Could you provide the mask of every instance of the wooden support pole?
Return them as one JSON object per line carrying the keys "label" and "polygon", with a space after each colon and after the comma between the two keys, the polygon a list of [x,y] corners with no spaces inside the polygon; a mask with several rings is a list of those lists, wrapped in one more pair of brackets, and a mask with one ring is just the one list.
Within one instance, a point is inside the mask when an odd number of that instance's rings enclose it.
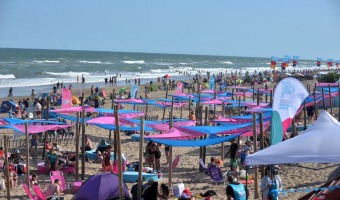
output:
{"label": "wooden support pole", "polygon": [[245,90],[243,90],[243,101],[245,101],[246,95],[245,94]]}
{"label": "wooden support pole", "polygon": [[119,151],[113,153],[118,154],[118,168],[119,186],[119,192],[120,200],[123,200],[123,181],[122,164],[122,155],[121,146],[120,131],[119,116],[118,111],[118,107],[116,104],[114,114],[115,118],[116,130],[117,135],[114,137],[117,138],[118,145],[116,146],[118,147],[117,150]]}
{"label": "wooden support pole", "polygon": [[232,100],[234,100],[234,88],[232,88]]}
{"label": "wooden support pole", "polygon": [[258,87],[257,92],[257,106],[259,106],[260,100],[260,89]]}
{"label": "wooden support pole", "polygon": [[148,113],[148,103],[146,103],[145,108],[145,119],[147,119]]}
{"label": "wooden support pole", "polygon": [[323,87],[322,90],[322,98],[323,110],[326,110],[325,102],[324,89]]}
{"label": "wooden support pole", "polygon": [[75,177],[77,182],[79,179],[79,152],[80,144],[79,146],[80,140],[79,142],[80,138],[80,132],[79,127],[80,113],[78,112],[77,111],[76,118],[77,116],[76,121],[76,173]]}
{"label": "wooden support pole", "polygon": [[141,117],[140,128],[141,126],[140,133],[139,151],[139,160],[138,177],[138,188],[137,199],[141,199],[142,191],[143,179],[142,175],[143,161],[143,155],[144,133],[144,119],[145,118]]}
{"label": "wooden support pole", "polygon": [[[26,121],[25,125],[25,129],[26,143],[26,183],[29,188],[30,186],[28,185],[30,185],[29,170],[30,172],[29,157],[29,139],[28,128],[28,124]],[[5,156],[7,156],[6,154]]]}
{"label": "wooden support pole", "polygon": [[82,154],[81,158],[82,160],[82,164],[81,179],[84,180],[85,178],[85,152],[86,154],[85,147],[85,124],[86,112],[84,109],[82,112],[82,151],[81,149]]}
{"label": "wooden support pole", "polygon": [[[172,150],[173,152],[172,146],[169,146],[169,161],[168,165],[169,171],[168,184],[169,188],[172,188],[172,171],[173,173],[172,166],[173,154]],[[171,108],[171,111],[169,113],[169,128],[171,129],[173,125],[173,111]]]}
{"label": "wooden support pole", "polygon": [[[111,105],[111,109],[113,109],[115,96],[115,89],[113,89],[112,98]],[[111,141],[112,135],[112,130],[109,130],[109,141]],[[135,109],[135,104],[133,109],[134,111]]]}
{"label": "wooden support pole", "polygon": [[256,87],[252,86],[253,91],[252,94],[252,100],[255,101],[255,88]]}
{"label": "wooden support pole", "polygon": [[305,99],[303,104],[304,106],[303,110],[304,114],[304,130],[308,129],[307,128],[307,119],[306,106],[306,102]]}
{"label": "wooden support pole", "polygon": [[[256,113],[253,113],[253,127],[252,125],[253,133],[253,141],[254,153],[257,152],[257,141],[256,124]],[[257,166],[255,166],[254,177],[254,187],[255,193],[254,195],[255,199],[259,198],[259,194],[258,181],[258,171]]]}
{"label": "wooden support pole", "polygon": [[189,101],[187,102],[189,102],[188,109],[188,119],[190,119],[191,109],[191,97],[189,97]]}
{"label": "wooden support pole", "polygon": [[315,116],[315,120],[317,120],[318,116],[318,107],[316,101],[316,88],[315,86],[313,90],[314,102],[314,108]]}
{"label": "wooden support pole", "polygon": [[[264,148],[264,136],[263,121],[263,113],[259,113],[259,123],[260,139],[260,149],[263,150]],[[265,173],[265,168],[263,167],[261,167],[261,177],[264,177]]]}
{"label": "wooden support pole", "polygon": [[11,192],[10,185],[9,169],[8,158],[8,139],[7,135],[2,136],[4,137],[4,146],[5,164],[6,162],[5,166],[5,170],[7,186],[7,199],[10,200],[11,200],[10,190]]}
{"label": "wooden support pole", "polygon": [[296,121],[295,116],[292,120],[291,127],[292,125],[292,137],[293,137],[297,136],[296,123]]}
{"label": "wooden support pole", "polygon": [[[214,104],[214,113],[213,118],[216,119],[216,104]],[[217,95],[216,91],[214,91],[214,99],[216,99]]]}
{"label": "wooden support pole", "polygon": [[[165,116],[165,112],[166,108],[163,108],[163,112],[162,121],[164,121]],[[165,97],[167,100],[168,94],[168,87],[166,84],[166,92]]]}
{"label": "wooden support pole", "polygon": [[273,104],[273,90],[270,90],[270,106],[274,105]]}
{"label": "wooden support pole", "polygon": [[[208,107],[205,107],[205,114],[204,125],[207,126],[208,126],[208,114],[209,110],[208,112]],[[205,158],[206,160],[206,147],[205,145],[202,149],[202,159],[204,163],[206,163]],[[206,138],[206,136],[202,136],[205,138]]]}
{"label": "wooden support pole", "polygon": [[[45,147],[46,143],[48,140],[48,131],[45,131],[44,134],[43,147],[42,156],[42,160],[46,159],[45,158],[45,152],[46,154],[45,150]],[[49,119],[49,112],[50,104],[50,100],[51,99],[47,98],[47,102],[46,115],[46,121],[50,120]]]}
{"label": "wooden support pole", "polygon": [[241,97],[239,97],[238,100],[238,115],[241,116]]}
{"label": "wooden support pole", "polygon": [[333,112],[332,99],[331,92],[331,88],[330,84],[328,85],[329,91],[329,98],[330,112],[331,116]]}

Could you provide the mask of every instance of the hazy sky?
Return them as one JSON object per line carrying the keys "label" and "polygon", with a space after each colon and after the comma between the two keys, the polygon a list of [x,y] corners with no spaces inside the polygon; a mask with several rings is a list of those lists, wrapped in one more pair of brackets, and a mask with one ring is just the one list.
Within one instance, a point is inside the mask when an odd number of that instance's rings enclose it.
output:
{"label": "hazy sky", "polygon": [[102,0],[98,1],[78,0],[0,0],[0,47],[89,50],[139,52],[171,53],[263,57],[291,55],[295,55],[301,58],[315,59],[316,57],[340,59],[340,0],[287,0],[283,1],[267,0],[210,0]]}

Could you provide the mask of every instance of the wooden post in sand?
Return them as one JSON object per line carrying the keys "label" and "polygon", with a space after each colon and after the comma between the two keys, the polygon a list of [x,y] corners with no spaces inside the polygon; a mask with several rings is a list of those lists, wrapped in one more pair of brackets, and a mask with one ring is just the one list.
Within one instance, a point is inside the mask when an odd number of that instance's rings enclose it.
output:
{"label": "wooden post in sand", "polygon": [[86,111],[84,110],[82,110],[82,148],[81,153],[82,151],[82,158],[81,156],[82,161],[82,165],[81,178],[83,181],[85,178],[85,125]]}
{"label": "wooden post in sand", "polygon": [[331,89],[330,83],[328,86],[329,90],[329,98],[330,112],[331,116],[333,111],[332,102]]}
{"label": "wooden post in sand", "polygon": [[[215,120],[216,117],[216,104],[214,104],[214,115],[213,116]],[[216,99],[217,95],[216,91],[214,91],[214,99]]]}
{"label": "wooden post in sand", "polygon": [[245,94],[245,90],[243,90],[243,101],[245,101],[246,95]]}
{"label": "wooden post in sand", "polygon": [[238,100],[238,115],[241,116],[241,97],[239,97]]}
{"label": "wooden post in sand", "polygon": [[[172,163],[173,157],[172,146],[169,146],[169,157],[168,170],[169,168],[168,173],[169,171],[168,184],[169,188],[172,188]],[[171,129],[173,125],[173,111],[171,108],[171,111],[169,113],[169,129]]]}
{"label": "wooden post in sand", "polygon": [[80,133],[79,126],[80,114],[81,113],[77,112],[76,117],[76,172],[75,177],[77,182],[79,179],[79,150],[80,146],[79,148]]}
{"label": "wooden post in sand", "polygon": [[[315,120],[317,120],[318,116],[318,109],[316,101],[316,88],[315,86],[313,90],[314,102],[314,108],[315,116]],[[315,85],[316,87],[316,84]]]}
{"label": "wooden post in sand", "polygon": [[326,110],[325,102],[324,95],[324,88],[322,88],[322,100],[323,110]]}
{"label": "wooden post in sand", "polygon": [[148,113],[148,103],[146,103],[145,108],[145,119],[147,119]]}
{"label": "wooden post in sand", "polygon": [[297,118],[293,117],[291,125],[292,127],[292,137],[293,137],[297,136],[296,123],[296,119]]}
{"label": "wooden post in sand", "polygon": [[258,87],[257,92],[257,106],[259,106],[260,102],[260,90]]}
{"label": "wooden post in sand", "polygon": [[[112,98],[111,105],[111,109],[113,109],[115,96],[115,89],[113,89]],[[111,141],[112,135],[112,130],[109,130],[109,141]],[[135,104],[133,109],[134,111],[135,109]]]}
{"label": "wooden post in sand", "polygon": [[138,186],[137,199],[141,199],[142,190],[143,180],[142,174],[143,162],[143,155],[144,133],[144,119],[145,118],[141,117],[140,128],[141,126],[140,133],[139,151],[139,158],[138,175]]}
{"label": "wooden post in sand", "polygon": [[231,93],[232,97],[232,100],[234,100],[234,88],[232,88],[232,95]]}
{"label": "wooden post in sand", "polygon": [[[256,124],[256,113],[253,113],[253,127],[252,125],[253,133],[253,141],[254,153],[257,152],[257,141]],[[254,177],[254,187],[255,193],[254,195],[255,199],[259,198],[258,181],[258,171],[257,166],[255,166]]]}
{"label": "wooden post in sand", "polygon": [[[165,108],[164,106],[163,111],[162,121],[164,121],[165,115],[166,106]],[[168,87],[166,84],[166,92],[165,97],[167,100],[168,94]]]}
{"label": "wooden post in sand", "polygon": [[[224,158],[224,142],[222,142],[221,145],[221,159],[223,162]],[[224,117],[224,102],[222,102],[222,112],[221,116]]]}
{"label": "wooden post in sand", "polygon": [[303,105],[304,105],[303,109],[304,115],[304,130],[308,129],[307,128],[307,120],[306,105],[306,100],[304,100]]}
{"label": "wooden post in sand", "polygon": [[11,200],[11,198],[10,191],[11,191],[9,182],[10,182],[9,176],[9,172],[8,157],[8,139],[7,135],[2,136],[4,137],[4,147],[5,163],[6,163],[5,166],[6,181],[7,183],[7,199],[10,200]]}
{"label": "wooden post in sand", "polygon": [[[260,139],[260,149],[263,150],[264,148],[264,136],[263,121],[263,113],[259,113],[259,123]],[[261,170],[261,177],[264,177],[265,173],[265,171],[264,167],[261,167],[260,172]]]}
{"label": "wooden post in sand", "polygon": [[118,168],[119,186],[119,192],[120,200],[123,200],[123,182],[122,165],[122,155],[121,146],[120,133],[119,116],[118,111],[118,107],[119,106],[115,105],[114,112],[116,128],[116,132],[117,134],[115,137],[117,141],[117,147],[118,152],[114,152],[114,154],[118,154]]}
{"label": "wooden post in sand", "polygon": [[[42,156],[43,161],[45,158],[45,147],[46,143],[48,140],[48,133],[46,130],[44,133],[43,147]],[[50,100],[51,99],[47,98],[47,106],[46,110],[47,108],[46,115],[46,121],[50,120],[49,119],[49,114]]]}
{"label": "wooden post in sand", "polygon": [[273,102],[273,90],[270,90],[270,106],[272,106]]}
{"label": "wooden post in sand", "polygon": [[[208,126],[208,107],[205,107],[205,114],[204,125],[207,126]],[[206,146],[203,146],[202,149],[202,159],[205,164],[206,162],[205,163],[206,156]],[[207,135],[203,136],[205,140],[206,136]]]}
{"label": "wooden post in sand", "polygon": [[29,141],[28,128],[28,124],[26,121],[25,125],[25,129],[26,143],[26,183],[29,188],[30,186],[28,185],[30,185],[29,170],[30,172],[29,168],[30,170],[29,161]]}
{"label": "wooden post in sand", "polygon": [[255,101],[255,88],[253,84],[252,89],[253,89],[252,96],[252,100]]}
{"label": "wooden post in sand", "polygon": [[191,97],[189,97],[189,101],[187,102],[189,102],[188,109],[188,119],[190,119],[191,109]]}

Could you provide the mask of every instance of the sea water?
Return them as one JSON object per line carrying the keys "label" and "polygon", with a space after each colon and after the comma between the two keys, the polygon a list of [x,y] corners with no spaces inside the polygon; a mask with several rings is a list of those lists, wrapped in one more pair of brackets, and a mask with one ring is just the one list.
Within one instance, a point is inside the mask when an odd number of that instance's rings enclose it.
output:
{"label": "sea water", "polygon": [[[118,75],[118,85],[125,85],[125,80],[130,79],[133,85],[135,78],[140,78],[143,84],[151,80],[155,81],[159,77],[169,74],[171,79],[180,80],[186,80],[191,79],[199,70],[204,76],[208,70],[212,74],[216,74],[219,72],[228,73],[242,70],[243,72],[256,70],[261,71],[270,69],[270,56],[266,58],[243,57],[221,56],[191,55],[169,54],[143,53],[114,52],[94,51],[55,50],[21,49],[0,49],[0,97],[7,97],[9,87],[13,87],[13,96],[30,96],[32,88],[37,92],[51,92],[53,86],[58,82],[63,82],[67,88],[71,83],[75,88],[95,86],[104,87],[104,79]],[[312,68],[316,66],[316,61],[310,60],[300,60],[296,69]],[[80,84],[82,75],[85,77],[85,85]],[[190,76],[179,72],[187,72]]]}

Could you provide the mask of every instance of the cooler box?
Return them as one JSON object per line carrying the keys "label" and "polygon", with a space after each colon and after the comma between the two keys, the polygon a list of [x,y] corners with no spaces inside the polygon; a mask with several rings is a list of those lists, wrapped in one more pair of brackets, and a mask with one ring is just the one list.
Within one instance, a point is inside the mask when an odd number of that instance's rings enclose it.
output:
{"label": "cooler box", "polygon": [[179,197],[181,195],[185,188],[183,183],[179,183],[174,185],[173,185],[172,189],[174,193],[175,196]]}

